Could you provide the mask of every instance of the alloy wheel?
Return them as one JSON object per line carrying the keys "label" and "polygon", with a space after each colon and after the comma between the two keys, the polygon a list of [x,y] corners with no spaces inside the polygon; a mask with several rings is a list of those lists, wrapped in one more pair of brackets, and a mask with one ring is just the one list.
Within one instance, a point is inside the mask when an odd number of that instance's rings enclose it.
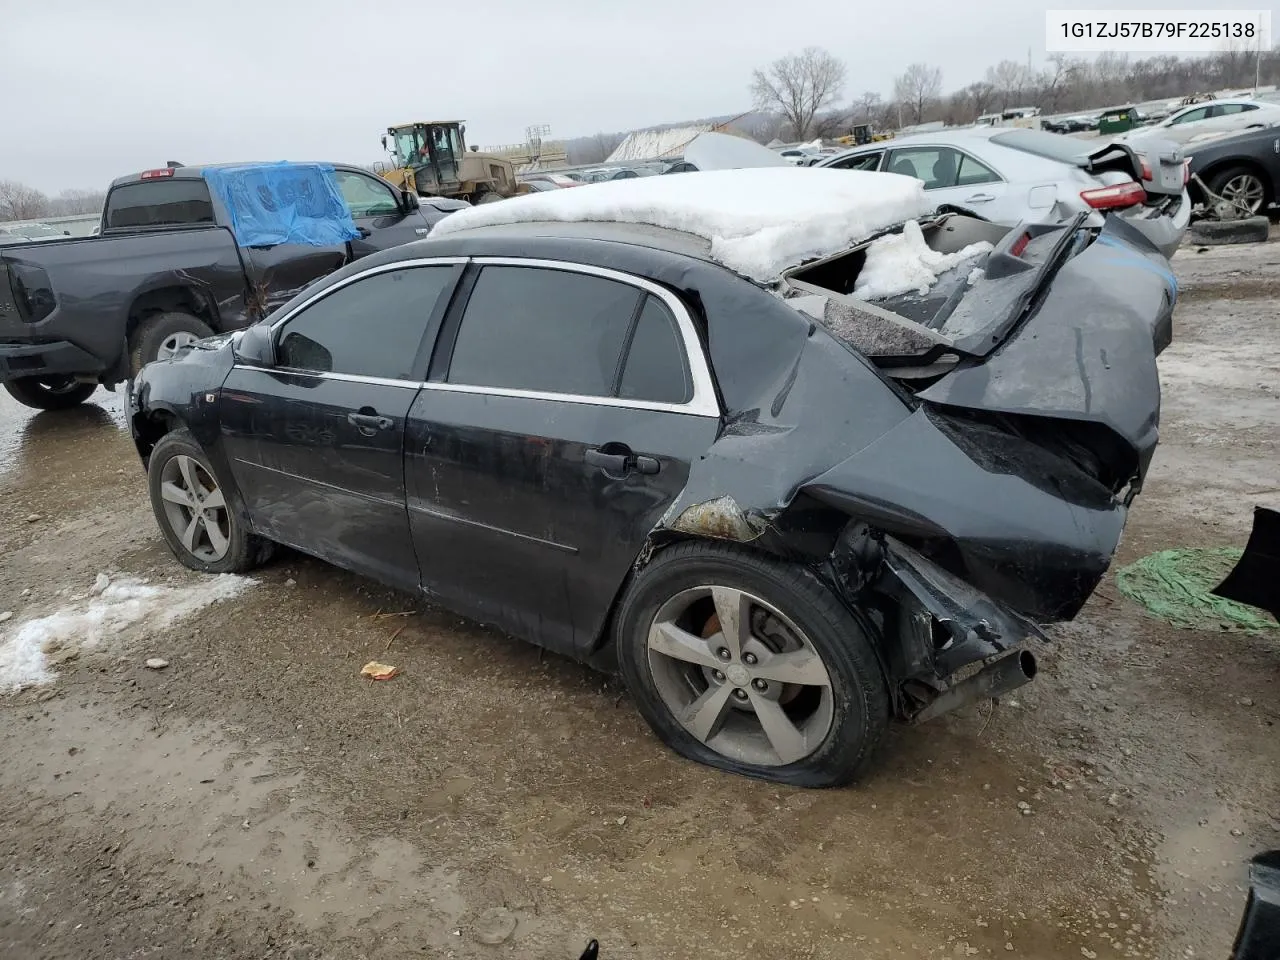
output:
{"label": "alloy wheel", "polygon": [[1265,196],[1265,189],[1261,180],[1253,174],[1243,173],[1229,179],[1220,190],[1221,196],[1239,210],[1247,210],[1249,214],[1256,214],[1262,206]]}
{"label": "alloy wheel", "polygon": [[157,351],[156,360],[162,360],[170,359],[181,349],[197,341],[199,337],[189,332],[181,331],[170,334],[163,339]]}
{"label": "alloy wheel", "polygon": [[230,518],[223,493],[208,470],[194,457],[179,454],[168,460],[162,467],[160,493],[167,523],[187,551],[200,560],[211,563],[219,561],[227,554],[230,544]]}
{"label": "alloy wheel", "polygon": [[648,664],[659,696],[680,725],[707,747],[733,760],[763,766],[780,766],[801,761],[820,747],[833,726],[832,678],[812,642],[781,611],[757,596],[729,587],[710,585],[683,591],[662,604],[652,622],[647,637]]}

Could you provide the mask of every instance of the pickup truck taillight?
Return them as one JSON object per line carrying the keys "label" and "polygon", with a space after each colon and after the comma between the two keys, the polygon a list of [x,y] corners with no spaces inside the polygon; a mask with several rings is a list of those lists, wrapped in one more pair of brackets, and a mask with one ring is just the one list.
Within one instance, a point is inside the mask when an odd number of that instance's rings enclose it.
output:
{"label": "pickup truck taillight", "polygon": [[44,320],[55,310],[56,302],[48,274],[40,267],[11,260],[7,265],[10,286],[19,316],[24,322],[34,323]]}
{"label": "pickup truck taillight", "polygon": [[1085,190],[1080,193],[1081,199],[1094,209],[1111,209],[1131,206],[1146,201],[1146,192],[1140,183],[1132,182]]}

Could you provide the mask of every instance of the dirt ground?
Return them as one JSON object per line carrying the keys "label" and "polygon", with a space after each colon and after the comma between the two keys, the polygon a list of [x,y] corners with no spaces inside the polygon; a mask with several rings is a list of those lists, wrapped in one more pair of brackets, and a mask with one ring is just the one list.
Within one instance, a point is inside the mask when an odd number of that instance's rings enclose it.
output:
{"label": "dirt ground", "polygon": [[[1213,957],[1228,952],[1244,900],[1245,860],[1257,850],[1280,846],[1280,637],[1181,631],[1149,618],[1107,581],[1076,622],[1055,629],[1037,681],[997,704],[983,702],[933,724],[896,730],[869,777],[856,788],[819,792],[783,789],[706,770],[672,756],[649,734],[616,681],[312,560],[288,554],[263,570],[239,599],[217,603],[165,629],[127,628],[94,647],[56,657],[54,682],[0,699],[0,958],[16,960],[467,957],[574,958],[596,936],[605,959],[634,958]],[[1173,346],[1160,358],[1165,401],[1161,443],[1144,493],[1136,500],[1117,565],[1166,546],[1243,545],[1254,504],[1280,502],[1280,244],[1181,252],[1174,263],[1185,282]],[[105,571],[189,584],[158,535],[117,395],[102,391],[78,412],[34,415],[0,394],[0,610],[14,613],[0,633],[69,603]],[[360,679],[360,665],[377,657],[404,671],[385,684]],[[146,657],[167,658],[168,669],[147,670]]]}

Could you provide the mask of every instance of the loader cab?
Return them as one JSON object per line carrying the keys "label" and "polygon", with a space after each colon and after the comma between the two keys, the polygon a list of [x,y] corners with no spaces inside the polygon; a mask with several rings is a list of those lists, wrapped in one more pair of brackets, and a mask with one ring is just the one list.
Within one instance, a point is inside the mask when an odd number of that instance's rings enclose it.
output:
{"label": "loader cab", "polygon": [[389,128],[383,142],[391,152],[398,166],[412,172],[414,183],[405,187],[415,186],[418,193],[449,195],[457,190],[460,179],[460,166],[465,158],[466,150],[464,137],[465,127],[459,121],[437,121],[433,122],[417,122]]}

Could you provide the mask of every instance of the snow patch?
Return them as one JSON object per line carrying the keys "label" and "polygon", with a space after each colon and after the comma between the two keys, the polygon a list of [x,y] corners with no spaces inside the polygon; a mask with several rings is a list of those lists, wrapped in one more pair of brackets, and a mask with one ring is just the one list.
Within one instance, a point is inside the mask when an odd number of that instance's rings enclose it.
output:
{"label": "snow patch", "polygon": [[433,228],[433,238],[489,225],[531,222],[583,222],[598,221],[647,224],[688,233],[711,241],[710,256],[738,274],[765,284],[775,282],[785,269],[839,252],[890,226],[930,213],[934,208],[918,179],[894,174],[817,168],[800,168],[789,166],[714,171],[611,181],[576,189],[537,193],[463,210],[446,218]]}
{"label": "snow patch", "polygon": [[868,245],[865,261],[856,281],[853,296],[863,300],[883,299],[914,291],[920,295],[926,294],[939,275],[966,260],[980,255],[993,249],[991,242],[982,241],[971,244],[952,254],[942,254],[928,247],[918,222],[912,220],[905,223],[901,232],[879,238]]}
{"label": "snow patch", "polygon": [[973,286],[985,277],[985,270],[980,267],[974,267],[967,276],[967,285]]}
{"label": "snow patch", "polygon": [[46,616],[24,622],[0,639],[0,692],[15,692],[26,687],[50,683],[54,678],[48,659],[49,653],[68,649],[91,648],[133,626],[142,625],[154,630],[163,629],[217,601],[233,598],[255,582],[248,578],[227,574],[203,578],[185,586],[152,585],[139,578],[99,574],[90,589],[88,598],[80,597],[73,603]]}

